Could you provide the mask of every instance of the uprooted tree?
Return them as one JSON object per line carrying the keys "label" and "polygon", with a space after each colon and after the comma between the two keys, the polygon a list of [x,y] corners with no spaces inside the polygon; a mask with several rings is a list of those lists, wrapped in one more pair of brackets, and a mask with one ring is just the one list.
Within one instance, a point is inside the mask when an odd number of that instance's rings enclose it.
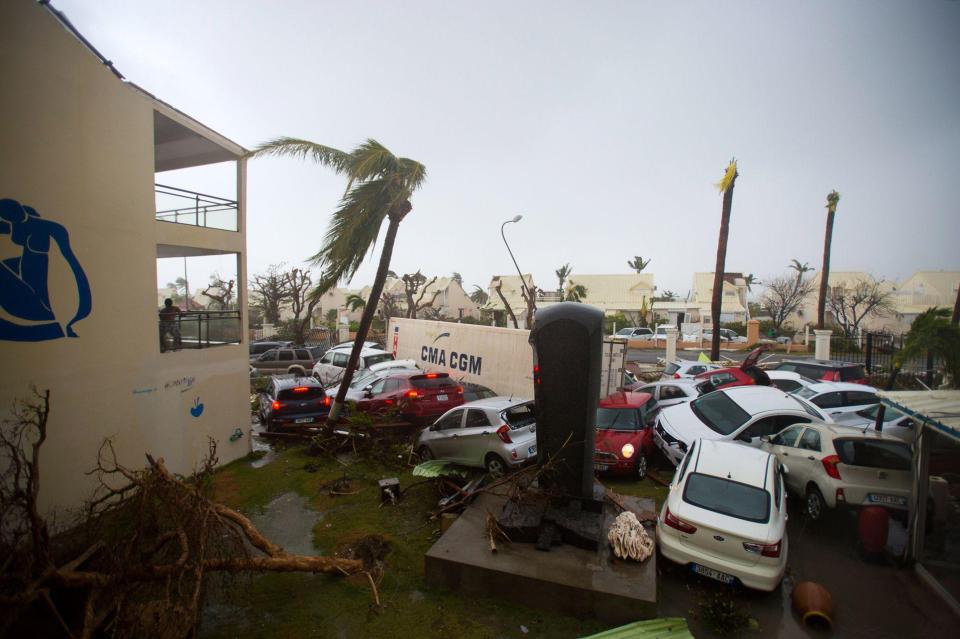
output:
{"label": "uprooted tree", "polygon": [[369,567],[357,558],[291,555],[264,537],[243,514],[207,499],[203,489],[217,462],[215,445],[211,439],[209,452],[197,474],[184,480],[171,475],[161,460],[147,455],[147,467],[136,471],[120,464],[109,440],[103,443],[93,472],[100,485],[77,519],[55,536],[39,509],[38,498],[41,485],[41,451],[47,437],[50,408],[49,390],[15,406],[12,419],[4,420],[0,433],[0,636],[55,636],[58,632],[70,637],[184,637],[191,634],[198,621],[208,574],[253,571],[311,572],[341,575],[365,572],[370,577]]}

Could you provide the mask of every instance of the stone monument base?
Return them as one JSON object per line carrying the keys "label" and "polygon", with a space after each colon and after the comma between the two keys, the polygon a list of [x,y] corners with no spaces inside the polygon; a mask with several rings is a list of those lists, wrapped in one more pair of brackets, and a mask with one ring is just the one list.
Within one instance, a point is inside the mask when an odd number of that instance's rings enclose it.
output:
{"label": "stone monument base", "polygon": [[[618,513],[616,508],[607,502],[603,507],[602,542],[597,550],[587,550],[567,544],[552,547],[549,552],[538,551],[533,543],[497,543],[498,552],[491,552],[486,531],[487,513],[501,513],[506,498],[483,493],[475,500],[432,547],[425,556],[425,575],[428,586],[454,591],[464,596],[498,597],[533,607],[583,618],[596,618],[612,626],[657,617],[657,599],[656,554],[641,563],[616,559],[606,541],[606,533]],[[653,501],[620,495],[624,505],[638,512],[656,510]],[[655,529],[648,528],[648,534],[655,535]]]}

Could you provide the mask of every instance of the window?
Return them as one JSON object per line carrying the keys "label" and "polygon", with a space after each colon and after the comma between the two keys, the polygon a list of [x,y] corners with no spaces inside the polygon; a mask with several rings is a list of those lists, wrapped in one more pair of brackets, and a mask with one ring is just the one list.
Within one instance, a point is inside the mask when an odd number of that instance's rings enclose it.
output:
{"label": "window", "polygon": [[597,409],[596,426],[599,429],[622,431],[635,431],[641,428],[639,411],[632,408],[619,409],[602,407]]}
{"label": "window", "polygon": [[810,401],[820,408],[828,409],[842,406],[842,398],[840,392],[830,392],[811,399]]}
{"label": "window", "polygon": [[400,388],[400,384],[399,380],[395,379],[387,379],[382,392],[386,394],[391,393],[397,392]]}
{"label": "window", "polygon": [[296,359],[301,360],[307,360],[312,358],[309,351],[305,349],[298,349],[295,351]]}
{"label": "window", "polygon": [[779,469],[779,463],[774,459],[775,470],[774,471],[774,485],[773,489],[776,508],[779,510],[781,506],[781,473]]}
{"label": "window", "polygon": [[838,439],[833,442],[841,461],[845,464],[855,466],[907,471],[911,470],[912,456],[910,448],[907,444],[893,441],[875,441],[855,439]]}
{"label": "window", "polygon": [[717,386],[726,384],[737,381],[737,379],[733,374],[726,372],[721,372],[711,375],[709,378],[712,385]]}
{"label": "window", "polygon": [[370,389],[370,393],[373,395],[378,395],[382,393],[386,383],[387,379],[381,379],[375,382],[374,382]]}
{"label": "window", "polygon": [[802,385],[798,382],[794,380],[778,379],[771,379],[769,384],[785,392],[792,392],[802,388]]}
{"label": "window", "polygon": [[278,400],[298,400],[303,401],[320,399],[326,396],[325,389],[318,387],[310,386],[308,387],[297,387],[301,390],[290,388],[279,391],[278,396]]}
{"label": "window", "polygon": [[276,361],[277,357],[277,351],[275,348],[264,353],[258,357],[258,361],[265,362]]}
{"label": "window", "polygon": [[848,391],[846,394],[846,400],[844,404],[846,406],[852,406],[877,403],[879,401],[876,395],[872,393],[860,391]]}
{"label": "window", "polygon": [[488,418],[484,411],[475,409],[471,409],[467,411],[467,414],[465,428],[481,428],[491,426]]}
{"label": "window", "polygon": [[792,447],[796,445],[796,442],[803,428],[800,426],[793,426],[784,430],[772,438],[771,443],[776,445]]}
{"label": "window", "polygon": [[695,451],[695,443],[683,458],[682,464],[678,467],[678,471],[675,477],[674,482],[675,484],[682,481],[684,475],[689,465],[691,459],[694,455]]}
{"label": "window", "polygon": [[665,368],[664,373],[669,376],[671,376],[679,370],[680,366],[674,363],[669,363]]}
{"label": "window", "polygon": [[847,367],[840,369],[840,381],[844,381],[861,380],[865,378],[864,369],[860,366],[854,366],[852,367]]}
{"label": "window", "polygon": [[808,428],[802,435],[798,448],[800,449],[814,451],[818,452],[821,451],[820,434],[813,428]]}
{"label": "window", "polygon": [[375,364],[387,361],[390,361],[394,359],[392,354],[388,353],[382,353],[384,354],[369,355],[364,358],[365,367],[369,367]]}
{"label": "window", "polygon": [[501,418],[509,425],[511,429],[516,429],[528,426],[536,422],[535,402],[527,402],[507,409],[501,413]]}
{"label": "window", "polygon": [[464,411],[458,410],[442,417],[436,422],[435,427],[438,430],[446,430],[456,428],[460,428]]}
{"label": "window", "polygon": [[746,428],[737,438],[746,441],[766,435],[773,435],[782,430],[782,423],[778,415],[761,419]]}
{"label": "window", "polygon": [[693,472],[687,481],[683,494],[683,500],[696,506],[751,522],[765,523],[769,520],[770,502],[770,493],[760,488],[714,476]]}
{"label": "window", "polygon": [[279,361],[294,361],[294,352],[291,350],[280,350],[279,353],[279,358],[278,356]]}
{"label": "window", "polygon": [[[805,401],[800,399],[793,395],[789,395],[793,400],[797,402],[806,413],[810,415],[814,418],[820,420],[824,419],[824,415],[819,412],[813,407]],[[803,421],[805,420],[796,419],[795,422]]]}
{"label": "window", "polygon": [[662,386],[660,392],[660,397],[661,401],[675,399],[685,399],[686,395],[683,390],[675,386]]}
{"label": "window", "polygon": [[702,366],[693,366],[688,369],[687,374],[692,375],[697,375],[706,371],[706,367]]}
{"label": "window", "polygon": [[704,396],[691,402],[691,408],[694,413],[703,423],[716,432],[725,435],[731,434],[750,419],[750,415],[731,399],[722,390]]}
{"label": "window", "polygon": [[332,364],[333,360],[333,357],[334,353],[328,352],[322,357],[321,362],[321,363],[328,364]]}
{"label": "window", "polygon": [[332,365],[338,367],[345,368],[348,362],[349,355],[345,353],[338,352],[334,354]]}

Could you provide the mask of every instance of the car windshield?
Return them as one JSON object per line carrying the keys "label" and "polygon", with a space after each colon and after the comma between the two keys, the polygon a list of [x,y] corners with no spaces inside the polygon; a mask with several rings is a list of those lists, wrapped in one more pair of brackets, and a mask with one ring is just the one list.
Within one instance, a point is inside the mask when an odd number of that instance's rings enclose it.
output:
{"label": "car windshield", "polygon": [[696,416],[707,426],[721,435],[728,435],[732,433],[750,419],[750,415],[732,400],[724,392],[714,392],[703,396],[691,402],[691,408]]}
{"label": "car windshield", "polygon": [[752,522],[763,523],[769,521],[770,503],[770,495],[763,489],[722,478],[694,472],[689,475],[683,495],[683,500],[698,507]]}
{"label": "car windshield", "polygon": [[414,388],[423,389],[435,389],[456,386],[455,381],[445,374],[431,376],[413,377],[409,381]]}
{"label": "car windshield", "polygon": [[327,396],[323,388],[310,386],[312,387],[297,387],[278,391],[278,400],[301,400],[301,401],[317,399]]}
{"label": "car windshield", "polygon": [[822,420],[825,416],[820,412],[812,406],[805,401],[800,399],[794,395],[789,395],[789,397],[795,401],[800,405],[803,410],[813,417],[818,420]]}
{"label": "car windshield", "polygon": [[664,373],[667,375],[672,375],[680,369],[679,364],[671,363],[666,366]]}
{"label": "car windshield", "polygon": [[528,402],[508,408],[501,413],[501,419],[507,423],[514,430],[528,426],[536,422],[536,410],[534,402]]}
{"label": "car windshield", "polygon": [[[904,413],[893,407],[887,405],[884,415],[884,423],[896,420],[906,415]],[[875,421],[881,405],[878,404],[869,408],[857,411],[857,414],[870,420]]]}
{"label": "car windshield", "polygon": [[353,389],[358,389],[362,388],[371,383],[377,379],[377,373],[367,373],[356,378],[351,381],[350,388]]}
{"label": "car windshield", "polygon": [[912,462],[912,455],[910,447],[905,443],[889,441],[877,441],[853,439],[839,439],[834,441],[834,445],[841,460],[844,464],[858,466],[893,470],[910,471]]}
{"label": "car windshield", "polygon": [[803,387],[793,392],[793,394],[806,399],[810,399],[817,395],[817,393],[809,388]]}
{"label": "car windshield", "polygon": [[366,366],[369,367],[375,364],[382,363],[380,362],[390,361],[394,359],[392,353],[382,353],[384,354],[369,355],[364,358]]}
{"label": "car windshield", "polygon": [[637,410],[632,408],[606,408],[602,407],[597,409],[596,428],[601,429],[623,431],[635,431],[642,428]]}
{"label": "car windshield", "polygon": [[628,336],[632,334],[634,329],[630,328],[626,328],[619,330],[616,334],[616,335],[623,336]]}

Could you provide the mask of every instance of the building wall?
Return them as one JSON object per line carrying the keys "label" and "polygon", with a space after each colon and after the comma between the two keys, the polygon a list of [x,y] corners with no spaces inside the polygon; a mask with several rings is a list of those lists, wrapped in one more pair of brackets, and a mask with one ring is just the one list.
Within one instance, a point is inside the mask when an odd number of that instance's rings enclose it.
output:
{"label": "building wall", "polygon": [[[0,75],[4,83],[4,99],[0,101],[0,198],[11,198],[36,209],[42,218],[62,226],[69,235],[69,244],[90,284],[92,312],[73,326],[76,336],[38,341],[0,340],[0,407],[10,407],[15,398],[30,399],[30,385],[51,391],[51,411],[43,457],[40,498],[44,510],[77,506],[95,487],[95,479],[84,474],[95,466],[98,449],[104,440],[111,437],[122,464],[143,467],[145,453],[164,458],[172,472],[191,473],[206,451],[208,436],[216,439],[221,463],[249,452],[249,419],[246,344],[194,351],[159,353],[156,299],[156,246],[159,239],[154,214],[153,104],[147,97],[120,81],[42,7],[28,0],[0,2]],[[49,254],[48,290],[58,324],[66,325],[79,308],[78,284],[55,242]],[[23,249],[0,233],[0,260],[19,256]],[[0,282],[0,301],[9,302],[14,291],[10,279]],[[17,325],[28,324],[4,306],[0,318]],[[232,444],[228,436],[238,427],[245,435]]]}

